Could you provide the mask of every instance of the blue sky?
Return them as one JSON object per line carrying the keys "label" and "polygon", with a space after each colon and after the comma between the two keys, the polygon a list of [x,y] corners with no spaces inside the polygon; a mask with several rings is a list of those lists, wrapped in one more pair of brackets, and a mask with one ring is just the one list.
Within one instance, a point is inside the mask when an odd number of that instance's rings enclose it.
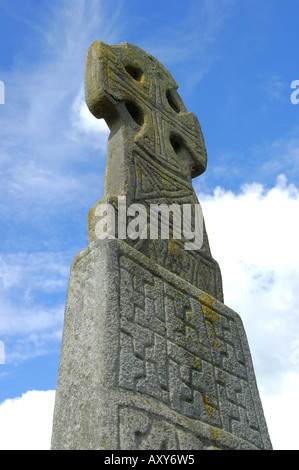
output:
{"label": "blue sky", "polygon": [[[179,92],[188,110],[196,114],[202,127],[208,154],[207,172],[193,181],[203,209],[212,251],[222,270],[226,303],[241,315],[246,328],[272,440],[276,448],[299,448],[295,427],[291,440],[284,435],[287,425],[291,429],[299,414],[296,396],[299,391],[299,270],[298,266],[299,204],[299,106],[291,103],[291,81],[299,80],[298,59],[298,26],[299,4],[297,0],[162,0],[157,1],[113,0],[50,0],[0,0],[0,79],[5,85],[5,104],[0,104],[0,218],[0,340],[5,344],[5,364],[0,364],[0,409],[3,448],[34,445],[20,442],[17,435],[8,433],[5,419],[7,406],[23,407],[24,414],[18,410],[18,429],[28,426],[26,415],[32,405],[27,393],[35,394],[35,404],[40,398],[50,417],[56,380],[69,270],[73,257],[87,245],[87,212],[102,195],[108,131],[104,123],[92,117],[85,106],[83,90],[85,51],[97,39],[113,45],[125,41],[139,46],[158,58],[169,70],[179,85]],[[32,427],[32,440],[37,446],[37,438]]]}

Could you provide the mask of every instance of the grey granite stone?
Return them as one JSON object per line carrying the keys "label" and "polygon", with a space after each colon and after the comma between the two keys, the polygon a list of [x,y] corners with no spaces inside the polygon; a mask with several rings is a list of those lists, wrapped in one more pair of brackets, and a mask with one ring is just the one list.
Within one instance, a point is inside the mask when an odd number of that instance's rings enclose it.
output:
{"label": "grey granite stone", "polygon": [[[120,196],[126,199],[126,207],[141,203],[146,209],[146,221],[152,204],[185,204],[195,208],[198,202],[190,179],[204,172],[206,165],[206,151],[198,119],[186,110],[177,92],[177,86],[170,74],[157,60],[137,47],[126,43],[111,47],[97,40],[88,50],[86,58],[86,101],[94,115],[107,121],[111,131],[108,143],[104,196],[91,210],[88,217],[88,246],[75,257],[71,269],[68,289],[56,393],[51,449],[132,450],[251,450],[272,448],[256,382],[251,356],[241,318],[223,303],[221,272],[211,254],[204,224],[202,248],[189,251],[185,249],[184,239],[134,239],[120,236],[121,226],[116,222],[118,230],[113,237],[99,240],[97,229],[104,216],[97,211],[101,204],[110,204],[120,220],[122,212],[118,205]],[[171,220],[174,233],[175,219]]]}
{"label": "grey granite stone", "polygon": [[93,242],[76,257],[72,265],[65,315],[65,320],[57,387],[52,444],[53,449],[107,449],[111,450],[180,449],[270,449],[271,445],[257,387],[250,353],[242,322],[239,315],[214,298],[158,265],[120,240],[98,240]]}
{"label": "grey granite stone", "polygon": [[239,315],[217,300],[155,263],[120,240],[98,240],[93,242],[75,258],[71,269],[57,387],[52,444],[52,449],[88,449],[125,450],[166,449],[173,450],[224,449],[237,450],[272,449],[257,387],[250,353],[244,329]]}
{"label": "grey granite stone", "polygon": [[[206,149],[200,125],[195,115],[187,111],[177,91],[178,86],[171,75],[159,61],[139,48],[125,42],[117,46],[110,46],[100,41],[95,41],[86,53],[85,95],[88,108],[98,118],[104,118],[111,130],[107,148],[107,157],[103,198],[96,203],[88,214],[88,242],[96,239],[95,227],[99,219],[95,213],[99,204],[108,203],[114,205],[116,212],[118,207],[116,200],[118,196],[125,196],[127,205],[140,204],[146,207],[149,214],[151,204],[189,204],[193,206],[199,203],[192,185],[192,179],[205,171],[207,160]],[[201,250],[184,250],[184,239],[154,240],[149,238],[132,240],[127,237],[126,241],[151,259],[177,274],[211,295],[223,301],[223,295],[221,273],[217,262],[212,258],[205,226]]]}

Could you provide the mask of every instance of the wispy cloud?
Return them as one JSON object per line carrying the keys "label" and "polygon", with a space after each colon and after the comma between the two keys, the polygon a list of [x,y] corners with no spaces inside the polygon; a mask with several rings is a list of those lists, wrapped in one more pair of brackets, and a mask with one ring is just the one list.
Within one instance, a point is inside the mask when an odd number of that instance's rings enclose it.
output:
{"label": "wispy cloud", "polygon": [[110,131],[104,119],[96,119],[91,113],[86,105],[83,85],[74,100],[71,108],[70,119],[72,127],[69,136],[78,142],[86,142],[87,146],[92,138],[94,148],[97,148],[101,150],[102,155],[105,155],[107,146],[107,142]]}
{"label": "wispy cloud", "polygon": [[60,252],[40,252],[32,253],[20,252],[11,254],[2,255],[0,259],[0,336],[6,347],[5,358],[7,364],[18,363],[33,357],[46,354],[53,351],[58,351],[61,338],[65,297],[69,272],[71,254]]}
{"label": "wispy cloud", "polygon": [[278,75],[274,75],[268,79],[264,86],[267,96],[270,101],[276,101],[287,102],[289,101],[290,91],[289,92],[290,87],[289,83],[285,83],[282,78],[281,79]]}
{"label": "wispy cloud", "polygon": [[83,85],[84,81],[85,52],[94,40],[100,39],[109,43],[118,42],[121,31],[119,16],[122,10],[122,1],[114,1],[112,5],[101,0],[55,0],[49,3],[12,2],[0,2],[1,7],[31,34],[20,37],[20,46],[13,59],[11,68],[2,76],[6,86],[6,104],[1,109],[0,121],[1,139],[0,169],[1,175],[0,195],[1,233],[2,249],[0,255],[0,330],[1,340],[5,340],[6,363],[17,363],[32,357],[59,350],[69,269],[77,242],[78,230],[83,230],[86,237],[86,218],[88,209],[101,197],[108,131],[103,121],[96,120],[89,112],[84,101]]}
{"label": "wispy cloud", "polygon": [[190,65],[190,74],[184,74],[184,88],[190,92],[194,87],[210,69],[212,65],[219,57],[215,44],[219,38],[222,28],[225,23],[233,14],[233,7],[235,4],[235,0],[226,0],[222,2],[215,0],[204,0],[199,2],[196,0],[189,2],[187,6],[182,6],[182,14],[174,21],[172,21],[168,28],[164,24],[162,28],[152,36],[141,39],[142,46],[156,57],[169,68],[174,64],[181,65],[186,72],[186,64]]}
{"label": "wispy cloud", "polygon": [[298,127],[296,127],[285,136],[278,139],[271,143],[266,143],[255,146],[253,150],[253,154],[255,158],[262,162],[260,166],[260,171],[263,176],[267,178],[280,173],[283,172],[294,181],[298,180],[299,172],[299,150]]}
{"label": "wispy cloud", "polygon": [[46,252],[37,252],[31,253],[21,252],[10,254],[0,255],[0,281],[3,288],[7,291],[17,286],[19,293],[21,288],[23,292],[30,288],[34,291],[39,290],[46,292],[51,292],[52,285],[55,291],[65,288],[65,281],[67,280],[69,272],[69,254],[64,252]]}
{"label": "wispy cloud", "polygon": [[[88,178],[83,178],[89,173],[91,177],[95,170],[99,176],[103,171],[105,152],[104,142],[107,138],[107,131],[103,125],[98,125],[95,118],[86,112],[82,90],[84,78],[85,53],[90,44],[101,34],[101,39],[109,42],[114,40],[115,22],[119,12],[116,7],[111,13],[108,6],[102,1],[55,1],[38,12],[41,28],[37,27],[37,20],[33,14],[26,17],[40,42],[38,49],[34,43],[32,47],[36,54],[35,61],[29,53],[25,37],[21,49],[24,54],[16,58],[13,69],[7,72],[4,78],[6,86],[6,104],[0,117],[1,135],[1,156],[0,169],[3,176],[2,189],[3,193],[2,206],[22,202],[22,210],[30,209],[33,193],[36,207],[47,197],[49,201],[54,199],[67,202],[71,193],[75,194],[75,184],[78,188],[77,176],[82,174],[81,184],[85,186],[87,193],[89,189]],[[18,11],[12,2],[8,9],[9,13],[22,22],[22,12]],[[98,153],[98,159],[94,158],[94,153]],[[111,14],[109,23],[106,16]],[[87,166],[82,171],[82,165]],[[81,198],[83,192],[79,191]]]}

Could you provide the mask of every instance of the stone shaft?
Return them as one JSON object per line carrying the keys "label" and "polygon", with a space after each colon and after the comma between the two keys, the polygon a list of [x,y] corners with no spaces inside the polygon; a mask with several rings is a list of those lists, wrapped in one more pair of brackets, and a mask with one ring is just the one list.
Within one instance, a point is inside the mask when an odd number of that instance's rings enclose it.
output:
{"label": "stone shaft", "polygon": [[250,352],[240,316],[217,300],[166,270],[123,242],[116,240],[94,241],[74,259],[71,270],[58,380],[52,443],[52,449],[147,450],[169,449],[195,450],[220,449],[241,450],[270,449],[271,445],[258,392]]}
{"label": "stone shaft", "polygon": [[[104,118],[111,130],[108,142],[104,195],[88,213],[88,246],[76,256],[72,264],[68,289],[56,393],[51,449],[130,450],[243,450],[272,449],[258,390],[249,348],[241,318],[223,303],[222,281],[219,266],[212,257],[204,224],[201,248],[191,251],[185,249],[185,240],[175,238],[176,218],[169,219],[170,237],[149,238],[120,236],[119,219],[123,217],[119,202],[120,197],[126,201],[125,214],[132,215],[127,207],[143,206],[147,218],[153,205],[169,207],[176,204],[196,208],[199,204],[192,185],[192,178],[204,172],[206,167],[206,150],[199,123],[195,115],[187,111],[177,91],[177,85],[167,70],[153,57],[135,46],[125,43],[113,47],[97,41],[87,50],[85,83],[86,101],[92,113],[98,118]],[[117,216],[118,233],[100,240],[96,229],[105,217],[98,209],[111,207]]]}

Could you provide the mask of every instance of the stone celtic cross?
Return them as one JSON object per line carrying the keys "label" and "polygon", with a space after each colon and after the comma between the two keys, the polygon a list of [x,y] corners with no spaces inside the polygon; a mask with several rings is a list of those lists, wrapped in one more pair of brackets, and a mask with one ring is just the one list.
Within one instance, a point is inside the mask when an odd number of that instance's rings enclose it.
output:
{"label": "stone celtic cross", "polygon": [[[86,57],[86,100],[90,110],[98,118],[104,118],[111,130],[108,142],[104,195],[88,213],[88,245],[74,259],[71,267],[64,321],[53,422],[52,449],[129,450],[251,450],[272,448],[255,379],[254,369],[241,317],[223,303],[220,269],[211,255],[204,225],[201,247],[187,251],[183,238],[177,237],[178,213],[174,212],[168,228],[174,237],[164,237],[163,229],[158,237],[135,238],[129,230],[133,207],[144,210],[145,229],[153,206],[173,207],[181,204],[185,207],[198,207],[198,201],[191,183],[192,178],[202,173],[206,166],[206,151],[198,119],[186,110],[177,92],[177,86],[170,74],[155,58],[135,46],[125,43],[113,47],[97,41],[88,49]],[[117,233],[110,233],[108,211],[117,219]],[[99,230],[103,220],[109,229],[103,235]],[[128,225],[125,231],[122,222],[125,215]],[[165,215],[160,212],[161,227]],[[125,212],[119,201],[125,201]]]}
{"label": "stone celtic cross", "polygon": [[[109,46],[97,40],[87,51],[85,84],[86,102],[91,112],[98,118],[104,118],[111,131],[108,142],[104,192],[104,197],[91,209],[88,219],[88,242],[95,240],[96,211],[98,204],[108,203],[116,205],[117,196],[126,196],[127,204],[141,203],[147,207],[154,203],[162,203],[170,205],[174,203],[197,205],[198,201],[192,186],[192,179],[205,171],[207,160],[206,149],[199,122],[194,114],[187,111],[177,91],[178,86],[171,75],[159,61],[139,48],[125,42],[117,46]],[[221,274],[218,265],[211,255],[205,226],[203,232],[203,244],[200,250],[185,251],[182,240],[149,240],[127,241],[148,257],[217,298],[223,301]]]}

